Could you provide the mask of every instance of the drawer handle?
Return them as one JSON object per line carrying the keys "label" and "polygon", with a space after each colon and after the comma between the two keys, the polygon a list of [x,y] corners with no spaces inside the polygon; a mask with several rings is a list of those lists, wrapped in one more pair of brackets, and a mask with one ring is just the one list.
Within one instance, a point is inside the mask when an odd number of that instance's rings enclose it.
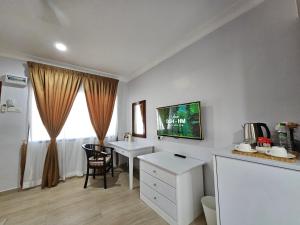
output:
{"label": "drawer handle", "polygon": [[158,197],[153,197],[154,200],[158,199],[156,198]]}
{"label": "drawer handle", "polygon": [[155,183],[152,185],[155,187],[158,185]]}
{"label": "drawer handle", "polygon": [[153,173],[156,173],[156,170],[153,170]]}

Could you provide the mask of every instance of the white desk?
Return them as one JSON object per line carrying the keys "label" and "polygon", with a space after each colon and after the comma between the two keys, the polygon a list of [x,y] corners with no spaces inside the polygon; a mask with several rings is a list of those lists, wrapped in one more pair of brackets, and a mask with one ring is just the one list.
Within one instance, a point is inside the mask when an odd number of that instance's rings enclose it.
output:
{"label": "white desk", "polygon": [[120,141],[116,141],[114,142],[109,142],[110,146],[111,145],[115,148],[115,152],[119,153],[120,154],[129,158],[129,189],[132,190],[133,188],[133,161],[134,157],[138,157],[137,156],[146,154],[154,152],[153,151],[153,147],[155,147],[151,144],[146,142],[140,142],[138,141],[134,142]]}

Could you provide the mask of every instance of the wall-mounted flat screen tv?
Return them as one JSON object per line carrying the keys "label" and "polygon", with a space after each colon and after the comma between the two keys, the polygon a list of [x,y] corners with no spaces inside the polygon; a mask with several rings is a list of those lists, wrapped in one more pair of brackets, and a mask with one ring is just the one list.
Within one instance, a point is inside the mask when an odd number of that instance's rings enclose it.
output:
{"label": "wall-mounted flat screen tv", "polygon": [[178,138],[182,138],[195,139],[202,140],[203,138],[201,122],[201,104],[199,100],[198,102],[194,102],[157,108],[157,136],[168,136]]}

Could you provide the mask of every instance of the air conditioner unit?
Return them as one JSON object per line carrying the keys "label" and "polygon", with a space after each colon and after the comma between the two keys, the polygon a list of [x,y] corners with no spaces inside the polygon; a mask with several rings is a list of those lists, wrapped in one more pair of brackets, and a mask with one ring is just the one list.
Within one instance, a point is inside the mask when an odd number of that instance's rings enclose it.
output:
{"label": "air conditioner unit", "polygon": [[4,86],[19,87],[25,87],[27,84],[27,77],[20,76],[9,74],[7,74],[2,77],[3,84]]}

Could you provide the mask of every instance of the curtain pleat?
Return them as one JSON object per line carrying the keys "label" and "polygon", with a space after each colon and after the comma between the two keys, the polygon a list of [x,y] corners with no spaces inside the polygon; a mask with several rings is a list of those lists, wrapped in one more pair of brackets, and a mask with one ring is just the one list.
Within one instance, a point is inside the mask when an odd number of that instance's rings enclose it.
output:
{"label": "curtain pleat", "polygon": [[82,81],[83,74],[79,72],[56,67],[46,65],[32,62],[28,62],[29,72],[40,116],[43,123],[51,139],[47,152],[45,160],[42,181],[42,188],[47,187],[52,187],[58,184],[59,178],[58,153],[57,152],[56,138],[59,134],[68,116]]}
{"label": "curtain pleat", "polygon": [[27,147],[27,141],[23,141],[22,145],[21,143],[20,152],[20,189],[24,188],[23,187],[23,184],[25,168],[26,163]]}
{"label": "curtain pleat", "polygon": [[83,82],[84,83],[84,87],[87,104],[92,125],[97,135],[100,144],[103,144],[105,137],[109,127],[114,107],[117,91],[118,84],[118,80],[113,79],[109,78],[90,75],[91,76],[86,76]]}

